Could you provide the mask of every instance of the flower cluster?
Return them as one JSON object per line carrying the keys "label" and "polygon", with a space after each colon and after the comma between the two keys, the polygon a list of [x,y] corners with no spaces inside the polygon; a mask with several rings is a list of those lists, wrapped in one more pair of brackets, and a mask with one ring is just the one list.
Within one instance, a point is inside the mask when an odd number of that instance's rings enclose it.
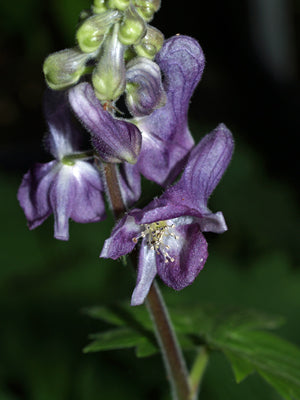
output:
{"label": "flower cluster", "polygon": [[[23,209],[30,229],[37,227],[52,213],[54,214],[54,237],[69,240],[68,218],[81,223],[101,221],[105,218],[104,196],[107,189],[102,167],[107,163],[113,164],[117,174],[121,196],[128,212],[117,223],[101,252],[101,257],[116,259],[131,252],[137,245],[140,249],[137,282],[132,298],[132,305],[142,304],[157,273],[169,287],[179,290],[191,284],[205,264],[207,257],[207,243],[202,232],[223,233],[227,228],[222,212],[212,213],[207,206],[208,198],[221,178],[231,158],[233,150],[233,136],[223,123],[196,145],[188,127],[188,106],[194,90],[201,78],[205,62],[202,50],[197,41],[187,36],[177,35],[164,41],[162,34],[148,24],[160,4],[159,0],[95,0],[91,12],[85,16],[77,32],[78,47],[52,54],[45,60],[44,71],[49,88],[45,96],[45,114],[49,129],[44,145],[55,159],[45,164],[37,164],[26,173],[19,189],[18,198]],[[163,187],[165,192],[142,209],[134,208],[141,195],[141,175]],[[120,104],[125,108],[127,118],[119,110]]]}

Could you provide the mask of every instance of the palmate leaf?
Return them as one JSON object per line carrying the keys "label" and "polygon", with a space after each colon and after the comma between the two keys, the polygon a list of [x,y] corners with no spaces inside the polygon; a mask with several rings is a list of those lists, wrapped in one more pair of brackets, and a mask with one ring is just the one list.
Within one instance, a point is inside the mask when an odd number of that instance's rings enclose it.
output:
{"label": "palmate leaf", "polygon": [[[231,364],[235,375],[236,381],[239,382],[253,372],[257,372],[287,400],[300,400],[300,349],[266,330],[277,328],[284,320],[280,317],[269,316],[253,311],[217,311],[213,306],[202,306],[183,309],[170,310],[171,318],[174,324],[180,344],[184,350],[196,349],[201,345],[205,345],[212,350],[223,352]],[[92,335],[93,342],[84,349],[85,352],[90,352],[124,348],[135,348],[137,357],[146,357],[158,352],[151,320],[145,307],[134,307],[118,305],[107,307],[93,307],[85,311],[90,316],[115,326],[115,328],[106,332]]]}

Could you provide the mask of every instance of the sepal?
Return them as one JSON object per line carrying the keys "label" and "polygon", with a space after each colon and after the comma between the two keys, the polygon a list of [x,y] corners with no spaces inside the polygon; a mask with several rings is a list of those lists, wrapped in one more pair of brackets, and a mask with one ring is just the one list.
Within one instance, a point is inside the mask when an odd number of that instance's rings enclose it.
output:
{"label": "sepal", "polygon": [[136,163],[140,150],[142,137],[140,132],[136,126],[131,123],[124,120],[113,117],[109,112],[103,108],[100,102],[96,97],[91,84],[84,82],[69,90],[69,99],[72,107],[77,116],[82,122],[90,133],[92,138],[92,142],[100,158],[105,162],[114,163],[118,163],[126,161],[132,164]]}

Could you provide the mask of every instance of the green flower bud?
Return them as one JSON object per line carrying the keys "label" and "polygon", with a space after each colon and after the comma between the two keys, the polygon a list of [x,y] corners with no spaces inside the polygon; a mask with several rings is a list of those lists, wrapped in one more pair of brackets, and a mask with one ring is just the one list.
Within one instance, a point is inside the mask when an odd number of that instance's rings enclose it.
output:
{"label": "green flower bud", "polygon": [[92,7],[94,13],[97,14],[101,14],[103,12],[107,11],[107,7],[105,3],[105,0],[94,0],[94,3]]}
{"label": "green flower bud", "polygon": [[145,36],[143,38],[138,44],[134,46],[134,49],[139,56],[144,57],[151,59],[153,59],[162,46],[164,41],[164,35],[157,29],[149,25],[147,27],[147,32]]}
{"label": "green flower bud", "polygon": [[108,4],[109,8],[117,9],[121,11],[123,11],[127,9],[130,4],[130,0],[108,0]]}
{"label": "green flower bud", "polygon": [[144,20],[148,22],[152,19],[155,12],[157,12],[160,7],[161,1],[159,0],[135,0],[135,3],[137,11]]}
{"label": "green flower bud", "polygon": [[96,95],[100,101],[113,101],[118,99],[123,93],[125,89],[125,77],[126,72],[125,67],[124,56],[125,46],[119,42],[118,37],[119,24],[115,24],[110,34],[106,38],[102,46],[102,52],[98,63],[93,72],[92,81]]}
{"label": "green flower bud", "polygon": [[139,42],[146,32],[146,25],[144,21],[133,6],[130,6],[125,12],[125,16],[119,30],[119,41],[125,45],[131,45]]}
{"label": "green flower bud", "polygon": [[116,22],[120,19],[120,13],[116,10],[110,10],[99,14],[93,15],[84,21],[77,31],[76,36],[79,46],[82,51],[86,53],[91,53],[97,50],[102,43],[104,39],[106,33],[112,24]]}
{"label": "green flower bud", "polygon": [[74,48],[62,50],[49,55],[44,61],[43,70],[47,84],[51,89],[58,90],[66,89],[68,87],[78,82],[85,70],[85,65],[90,55],[83,53],[78,49]]}
{"label": "green flower bud", "polygon": [[152,20],[154,13],[159,9],[160,5],[160,0],[150,1],[152,0],[136,0],[135,3],[136,5],[136,9],[139,14],[144,20],[148,22]]}
{"label": "green flower bud", "polygon": [[136,8],[136,9],[138,13],[146,22],[150,22],[152,19],[154,14],[154,10],[151,4],[144,6],[140,6]]}

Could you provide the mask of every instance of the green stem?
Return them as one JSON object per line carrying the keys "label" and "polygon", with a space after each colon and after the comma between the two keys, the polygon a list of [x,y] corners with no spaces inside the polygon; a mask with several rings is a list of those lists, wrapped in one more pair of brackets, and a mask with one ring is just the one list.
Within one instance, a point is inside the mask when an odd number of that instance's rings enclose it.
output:
{"label": "green stem", "polygon": [[196,400],[199,392],[201,382],[208,363],[209,357],[209,353],[206,347],[202,346],[199,351],[192,367],[190,374],[190,381],[192,393],[191,398],[192,400]]}
{"label": "green stem", "polygon": [[[155,329],[157,339],[162,353],[165,366],[170,383],[174,400],[191,400],[191,389],[186,366],[181,349],[179,345],[166,307],[158,287],[154,281],[147,297],[147,307],[152,319]],[[106,180],[107,190],[110,200],[111,205],[115,218],[119,218],[127,211],[122,198],[116,171],[116,166],[112,164],[104,164],[104,173]]]}
{"label": "green stem", "polygon": [[93,158],[95,155],[94,151],[90,150],[92,151],[81,152],[79,153],[75,153],[69,154],[64,156],[61,161],[65,164],[75,164],[73,163],[77,160],[85,160]]}

